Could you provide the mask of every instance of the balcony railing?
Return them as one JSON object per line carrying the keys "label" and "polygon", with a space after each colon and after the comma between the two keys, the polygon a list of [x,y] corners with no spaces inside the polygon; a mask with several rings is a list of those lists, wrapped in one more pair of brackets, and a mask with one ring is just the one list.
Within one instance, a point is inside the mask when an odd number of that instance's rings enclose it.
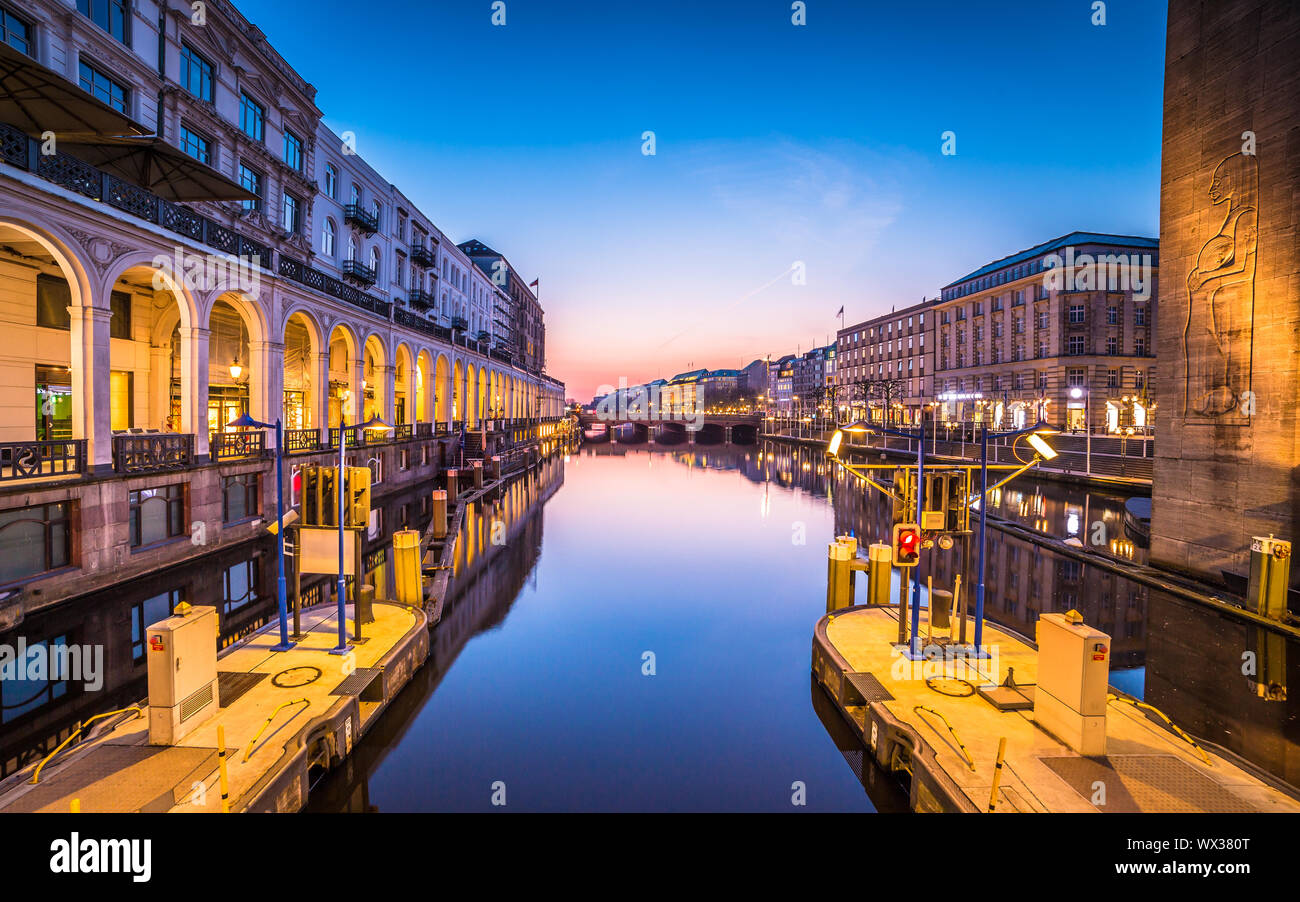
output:
{"label": "balcony railing", "polygon": [[433,424],[428,422],[420,422],[415,425],[415,435],[421,437],[427,437],[433,435]]}
{"label": "balcony railing", "polygon": [[152,434],[117,435],[113,437],[114,468],[119,473],[125,474],[184,469],[194,465],[194,434],[156,433]]}
{"label": "balcony railing", "polygon": [[54,476],[78,476],[85,471],[86,440],[59,440],[0,443],[0,482]]}
{"label": "balcony railing", "polygon": [[211,433],[209,437],[209,454],[212,460],[223,461],[262,457],[266,449],[266,435],[264,430],[241,430],[237,431]]}
{"label": "balcony railing", "polygon": [[434,293],[418,288],[409,290],[407,297],[408,304],[413,309],[424,311],[428,309],[434,302]]}
{"label": "balcony railing", "polygon": [[457,316],[450,319],[450,328],[454,330],[459,330],[463,331],[467,329],[469,324],[465,318]]}
{"label": "balcony railing", "polygon": [[368,286],[374,285],[377,278],[376,270],[356,260],[346,260],[343,265],[342,271],[345,279]]}
{"label": "balcony railing", "polygon": [[395,425],[394,430],[394,440],[399,441],[408,440],[413,437],[413,426],[409,423],[400,423]]}
{"label": "balcony railing", "polygon": [[413,244],[411,251],[411,260],[418,265],[428,267],[432,267],[436,265],[436,245],[432,246],[424,243]]}
{"label": "balcony railing", "polygon": [[284,451],[289,454],[313,452],[320,449],[320,439],[318,430],[312,429],[300,429],[298,430],[287,430],[284,434],[285,446]]}
{"label": "balcony railing", "polygon": [[357,204],[349,204],[345,206],[344,217],[345,224],[353,225],[370,236],[378,232],[379,226],[378,217]]}

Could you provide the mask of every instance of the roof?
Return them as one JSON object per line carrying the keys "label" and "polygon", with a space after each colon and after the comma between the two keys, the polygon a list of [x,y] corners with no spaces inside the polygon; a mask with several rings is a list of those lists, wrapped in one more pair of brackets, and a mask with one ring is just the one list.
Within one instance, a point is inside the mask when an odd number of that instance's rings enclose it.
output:
{"label": "roof", "polygon": [[1057,249],[1072,245],[1091,245],[1095,244],[1153,249],[1158,249],[1159,245],[1158,239],[1145,237],[1076,231],[992,262],[943,286],[946,289],[1017,263],[1029,260]]}
{"label": "roof", "polygon": [[733,369],[718,369],[707,373],[707,377],[740,377],[740,371]]}
{"label": "roof", "polygon": [[670,380],[673,383],[688,382],[695,381],[708,373],[707,369],[699,369],[697,370],[682,373],[675,376]]}

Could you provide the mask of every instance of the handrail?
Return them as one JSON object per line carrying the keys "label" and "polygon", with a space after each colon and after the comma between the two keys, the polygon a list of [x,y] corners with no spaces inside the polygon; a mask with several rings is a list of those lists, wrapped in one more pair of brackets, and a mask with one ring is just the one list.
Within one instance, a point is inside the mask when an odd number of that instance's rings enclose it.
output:
{"label": "handrail", "polygon": [[1208,766],[1214,766],[1213,762],[1206,752],[1195,741],[1192,737],[1174,723],[1167,715],[1151,704],[1109,693],[1106,700],[1128,703],[1138,708],[1148,710],[1154,713],[1164,721],[1174,733],[1195,748],[1205,761]]}
{"label": "handrail", "polygon": [[938,716],[946,725],[954,740],[957,744],[971,771],[975,772],[976,768],[973,760],[966,748],[959,738],[951,724],[943,714],[932,707],[921,705],[916,705],[913,709],[914,713],[922,710],[930,712]]}
{"label": "handrail", "polygon": [[72,733],[52,752],[37,765],[28,784],[38,784],[41,769],[61,751],[88,726],[97,720],[124,713],[131,710],[136,711],[136,719],[144,716],[143,710],[137,706],[133,705],[126,708],[116,710],[95,715],[84,721],[79,721],[77,729]]}
{"label": "handrail", "polygon": [[299,703],[305,703],[305,705],[310,706],[310,700],[305,697],[284,702],[277,706],[259,729],[250,742],[246,749],[245,754],[241,760],[241,764],[246,763],[257,743],[257,741],[281,709],[285,707]]}

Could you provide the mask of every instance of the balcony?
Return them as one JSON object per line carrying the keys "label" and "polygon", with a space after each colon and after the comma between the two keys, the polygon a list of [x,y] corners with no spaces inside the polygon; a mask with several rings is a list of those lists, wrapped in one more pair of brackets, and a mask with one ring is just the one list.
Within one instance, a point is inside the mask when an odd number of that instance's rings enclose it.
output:
{"label": "balcony", "polygon": [[450,328],[453,330],[463,331],[467,329],[469,324],[465,318],[457,316],[450,319]]}
{"label": "balcony", "polygon": [[433,293],[422,289],[411,289],[407,296],[408,305],[415,310],[426,311],[434,304],[434,297]]}
{"label": "balcony", "polygon": [[377,277],[376,270],[356,260],[348,260],[344,262],[342,271],[345,279],[352,282],[369,287],[375,284]]}
{"label": "balcony", "polygon": [[213,461],[224,461],[262,458],[266,448],[265,434],[264,430],[241,430],[237,431],[211,433],[209,439],[209,455]]}
{"label": "balcony", "polygon": [[0,443],[0,482],[53,477],[77,477],[85,471],[86,440],[56,440]]}
{"label": "balcony", "polygon": [[113,436],[113,447],[114,469],[120,474],[129,474],[186,469],[194,464],[194,435],[170,433],[144,433]]}
{"label": "balcony", "polygon": [[375,235],[379,229],[379,222],[377,216],[356,204],[349,204],[345,206],[344,219],[346,224],[352,225],[368,235]]}
{"label": "balcony", "polygon": [[434,267],[436,264],[436,245],[431,245],[423,243],[413,244],[411,248],[411,261],[417,265],[425,267]]}

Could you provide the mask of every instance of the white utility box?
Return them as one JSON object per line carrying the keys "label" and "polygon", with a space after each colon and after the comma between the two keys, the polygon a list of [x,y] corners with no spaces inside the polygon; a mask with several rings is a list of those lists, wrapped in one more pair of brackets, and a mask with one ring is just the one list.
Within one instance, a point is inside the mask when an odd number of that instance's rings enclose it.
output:
{"label": "white utility box", "polygon": [[1105,754],[1110,642],[1108,635],[1083,623],[1080,615],[1073,611],[1068,614],[1050,613],[1040,617],[1036,625],[1036,639],[1038,650],[1038,671],[1033,710],[1036,723],[1084,756],[1101,756]]}
{"label": "white utility box", "polygon": [[156,745],[173,745],[209,717],[217,709],[217,661],[218,621],[215,606],[192,607],[185,613],[178,613],[147,628],[147,648],[150,725],[149,743]]}

